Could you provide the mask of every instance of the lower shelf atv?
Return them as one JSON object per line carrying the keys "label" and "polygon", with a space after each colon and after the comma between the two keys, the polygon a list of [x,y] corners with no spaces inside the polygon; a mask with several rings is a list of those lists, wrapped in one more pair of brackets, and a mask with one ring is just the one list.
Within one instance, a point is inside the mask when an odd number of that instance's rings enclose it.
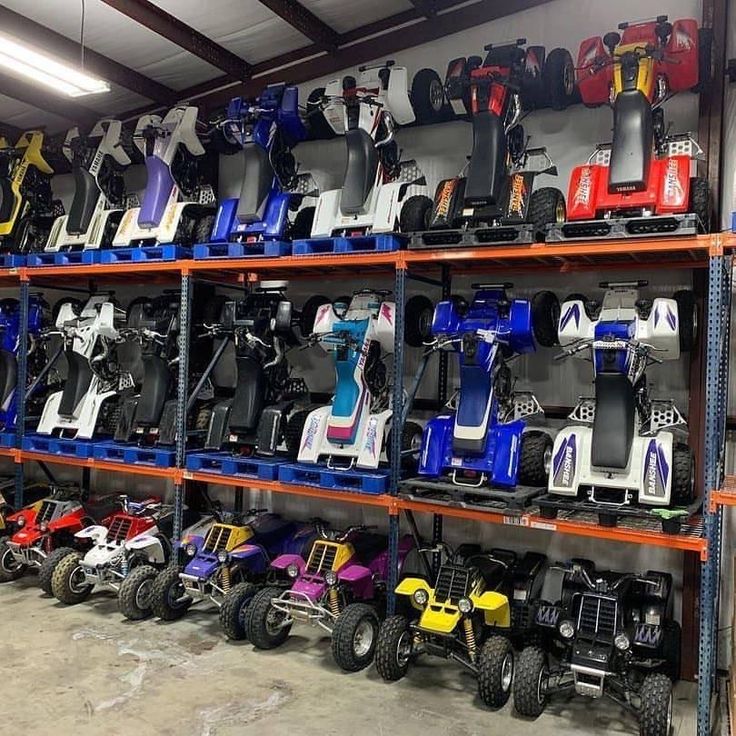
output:
{"label": "lower shelf atv", "polygon": [[674,214],[640,217],[571,221],[547,226],[546,243],[557,243],[576,240],[607,239],[624,239],[671,235],[682,236],[693,236],[707,231],[696,214]]}
{"label": "lower shelf atv", "polygon": [[504,489],[488,487],[480,487],[476,488],[459,486],[450,482],[430,480],[419,476],[402,481],[399,485],[399,494],[409,499],[469,508],[521,511],[529,507],[545,491],[542,487],[517,486],[512,489]]}
{"label": "lower shelf atv", "polygon": [[535,500],[541,517],[548,519],[555,519],[563,512],[566,520],[575,520],[577,515],[596,516],[600,526],[615,527],[623,522],[640,519],[645,520],[654,526],[659,526],[665,534],[680,534],[684,525],[689,523],[699,512],[702,506],[702,500],[698,499],[687,507],[675,508],[650,508],[638,506],[618,506],[604,507],[586,499],[570,499],[550,494],[546,494]]}
{"label": "lower shelf atv", "polygon": [[430,249],[440,247],[474,247],[492,245],[529,245],[536,241],[533,224],[523,223],[471,229],[439,229],[413,233],[408,246],[410,250]]}

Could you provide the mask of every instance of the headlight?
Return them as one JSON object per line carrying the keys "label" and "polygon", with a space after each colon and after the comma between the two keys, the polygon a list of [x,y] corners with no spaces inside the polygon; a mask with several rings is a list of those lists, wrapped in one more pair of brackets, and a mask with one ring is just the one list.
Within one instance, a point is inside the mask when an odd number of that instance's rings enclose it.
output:
{"label": "headlight", "polygon": [[218,555],[218,561],[222,564],[226,563],[227,562],[229,558],[229,554],[225,551],[221,551]]}
{"label": "headlight", "polygon": [[328,570],[324,575],[325,581],[331,587],[336,585],[338,581],[338,577],[336,572],[332,570]]}
{"label": "headlight", "polygon": [[287,575],[291,578],[297,578],[299,574],[299,566],[295,563],[290,563],[287,568]]}
{"label": "headlight", "polygon": [[626,633],[621,633],[617,634],[614,640],[615,647],[621,651],[627,651],[630,647],[630,642],[629,638]]}
{"label": "headlight", "polygon": [[40,524],[39,528],[42,533],[44,533],[48,531],[48,524],[44,522]]}
{"label": "headlight", "polygon": [[191,557],[195,556],[195,555],[197,551],[196,546],[193,544],[188,544],[186,547],[186,554]]}
{"label": "headlight", "polygon": [[575,628],[573,622],[566,620],[561,622],[558,629],[561,636],[565,639],[572,639],[575,634]]}
{"label": "headlight", "polygon": [[473,609],[473,604],[471,600],[464,597],[459,599],[458,604],[458,609],[461,613],[466,614],[470,613]]}
{"label": "headlight", "polygon": [[423,607],[427,604],[428,600],[428,594],[425,590],[420,588],[415,591],[413,595],[413,598],[416,604]]}
{"label": "headlight", "polygon": [[26,521],[25,517],[20,517],[16,522],[18,527],[21,528],[25,526],[26,522]]}

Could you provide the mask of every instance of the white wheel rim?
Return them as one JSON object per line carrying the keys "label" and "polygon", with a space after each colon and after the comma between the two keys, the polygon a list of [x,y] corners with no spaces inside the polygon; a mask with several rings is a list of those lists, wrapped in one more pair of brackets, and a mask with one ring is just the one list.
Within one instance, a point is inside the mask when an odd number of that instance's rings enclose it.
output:
{"label": "white wheel rim", "polygon": [[439,80],[436,79],[431,82],[429,91],[430,103],[432,107],[435,111],[439,111],[442,107],[444,96],[443,86]]}
{"label": "white wheel rim", "polygon": [[361,658],[365,656],[371,651],[375,635],[374,627],[371,621],[367,617],[357,625],[353,638],[353,650],[356,657]]}
{"label": "white wheel rim", "polygon": [[21,568],[21,563],[17,562],[9,549],[5,551],[5,552],[0,563],[2,566],[2,568],[8,572],[12,573],[16,571]]}
{"label": "white wheel rim", "polygon": [[511,686],[513,675],[513,656],[511,653],[507,653],[503,659],[501,671],[501,686],[503,692],[508,692]]}
{"label": "white wheel rim", "polygon": [[70,575],[69,580],[69,587],[72,593],[79,594],[84,592],[87,588],[86,579],[81,566],[77,566]]}

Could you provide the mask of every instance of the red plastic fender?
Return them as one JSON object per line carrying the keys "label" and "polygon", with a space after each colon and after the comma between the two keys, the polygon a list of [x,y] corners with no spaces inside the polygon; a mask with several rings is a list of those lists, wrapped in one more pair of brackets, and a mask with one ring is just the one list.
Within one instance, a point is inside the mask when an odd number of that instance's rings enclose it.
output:
{"label": "red plastic fender", "polygon": [[656,173],[658,177],[658,197],[657,212],[663,214],[687,211],[689,203],[690,173],[690,158],[686,156],[674,156],[655,162],[660,165],[652,170],[652,177]]}
{"label": "red plastic fender", "polygon": [[672,32],[665,48],[665,58],[660,64],[667,77],[670,92],[688,91],[699,83],[699,38],[697,21],[692,19],[681,19],[674,22]]}
{"label": "red plastic fender", "polygon": [[586,39],[581,42],[578,55],[576,76],[583,103],[587,105],[597,106],[609,103],[609,91],[613,78],[613,65],[607,64],[601,67],[596,64],[602,60],[608,62],[610,58],[601,38],[597,36]]}
{"label": "red plastic fender", "polygon": [[595,219],[600,186],[607,180],[608,168],[598,165],[587,164],[574,168],[571,174],[567,202],[567,220],[584,220]]}

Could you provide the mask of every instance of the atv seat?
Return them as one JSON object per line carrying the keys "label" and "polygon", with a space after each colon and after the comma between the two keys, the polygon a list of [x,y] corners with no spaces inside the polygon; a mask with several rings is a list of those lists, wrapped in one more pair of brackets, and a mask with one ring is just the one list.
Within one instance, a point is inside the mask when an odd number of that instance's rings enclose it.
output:
{"label": "atv seat", "polygon": [[345,136],[348,152],[340,205],[341,212],[346,215],[361,214],[364,210],[364,206],[375,180],[379,161],[379,157],[373,139],[365,130],[359,128],[346,131]]}
{"label": "atv seat", "polygon": [[257,358],[249,356],[236,356],[237,374],[237,386],[232,402],[229,421],[229,428],[235,432],[246,433],[255,431],[263,408],[266,389],[266,380],[262,364]]}
{"label": "atv seat", "polygon": [[64,386],[58,411],[61,416],[74,416],[74,411],[88,391],[93,375],[88,359],[79,353],[72,350],[66,350],[65,354],[68,364],[68,375]]}
{"label": "atv seat", "polygon": [[265,214],[266,203],[274,180],[274,171],[266,149],[255,143],[250,143],[243,147],[244,157],[243,177],[236,215],[239,223],[248,224],[263,221]]}
{"label": "atv seat", "polygon": [[614,106],[614,132],[610,158],[608,188],[610,193],[635,192],[647,190],[654,138],[651,103],[640,90],[623,90],[617,95]]}
{"label": "atv seat", "polygon": [[294,529],[294,523],[283,518],[276,514],[269,513],[259,515],[249,524],[259,543],[266,547],[269,547],[277,542],[279,537],[284,537]]}
{"label": "atv seat", "polygon": [[634,435],[635,401],[634,388],[626,375],[618,373],[599,373],[595,380],[596,411],[593,425],[592,436],[591,463],[595,467],[622,469],[627,468]]}
{"label": "atv seat", "polygon": [[468,168],[465,192],[465,205],[474,208],[498,205],[507,177],[507,142],[501,117],[486,110],[472,116],[473,132],[473,147]]}
{"label": "atv seat", "polygon": [[385,535],[370,533],[360,533],[350,540],[350,542],[354,548],[357,556],[361,563],[366,565],[379,555],[387,550],[387,539]]}
{"label": "atv seat", "polygon": [[0,350],[0,404],[3,406],[14,390],[17,384],[17,371],[18,369],[16,356],[8,350]]}
{"label": "atv seat", "polygon": [[507,567],[499,561],[492,559],[489,555],[482,554],[469,558],[467,565],[477,570],[485,582],[487,588],[493,590],[498,589],[503,583],[508,571]]}
{"label": "atv seat", "polygon": [[75,192],[66,225],[67,233],[75,235],[80,235],[88,231],[91,221],[100,193],[97,183],[88,170],[80,166],[76,166],[73,171],[75,187]]}
{"label": "atv seat", "polygon": [[158,426],[168,396],[171,383],[171,374],[166,360],[158,356],[145,354],[142,358],[144,369],[144,376],[135,416],[135,423],[142,427],[153,427]]}

